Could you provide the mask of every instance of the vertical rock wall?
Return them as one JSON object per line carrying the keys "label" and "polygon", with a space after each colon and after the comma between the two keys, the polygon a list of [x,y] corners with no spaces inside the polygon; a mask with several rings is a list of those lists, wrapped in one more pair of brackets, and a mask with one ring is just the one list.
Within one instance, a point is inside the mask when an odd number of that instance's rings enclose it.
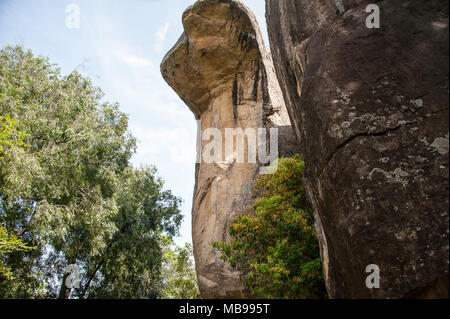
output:
{"label": "vertical rock wall", "polygon": [[[328,291],[332,298],[448,297],[449,240],[449,203],[448,194],[449,160],[448,47],[448,1],[398,0],[373,1],[353,0],[267,0],[266,5],[270,42],[276,71],[307,170],[307,188],[314,207]],[[376,4],[381,8],[380,29],[366,27],[366,6],[372,3]],[[367,289],[365,282],[368,275],[365,271],[368,264],[376,264],[380,270],[380,288]]]}

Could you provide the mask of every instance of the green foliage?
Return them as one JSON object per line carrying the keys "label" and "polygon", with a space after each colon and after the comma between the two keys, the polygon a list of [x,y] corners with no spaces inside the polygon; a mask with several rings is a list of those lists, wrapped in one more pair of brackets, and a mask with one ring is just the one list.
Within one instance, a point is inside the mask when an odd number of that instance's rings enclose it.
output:
{"label": "green foliage", "polygon": [[[17,121],[12,119],[7,115],[6,117],[0,116],[0,160],[4,159],[5,154],[7,154],[9,149],[13,149],[17,150],[21,148],[30,147],[23,142],[27,135],[17,129]],[[9,280],[13,280],[14,278],[10,267],[5,266],[5,263],[3,259],[5,255],[13,252],[28,251],[37,248],[35,247],[31,247],[14,235],[8,233],[4,227],[0,227],[0,278]]]}
{"label": "green foliage", "polygon": [[[88,275],[83,281],[83,285],[88,287],[87,291],[81,290],[77,292],[77,296],[81,298],[88,296],[92,298],[159,298],[164,294],[161,288],[161,269],[164,257],[165,242],[175,235],[182,218],[179,212],[180,199],[176,198],[168,191],[163,191],[163,183],[161,179],[155,178],[156,170],[152,168],[144,168],[138,169],[128,168],[123,173],[119,182],[120,186],[117,193],[118,214],[114,219],[115,224],[118,229],[102,254],[92,259],[86,266]],[[86,280],[92,279],[90,284],[86,286]]]}
{"label": "green foliage", "polygon": [[7,117],[0,116],[0,160],[4,158],[4,156],[8,149],[15,148],[13,149],[21,148],[30,147],[24,143],[24,139],[28,136],[17,129],[17,120],[11,120],[9,115],[5,116]]}
{"label": "green foliage", "polygon": [[169,239],[166,243],[164,250],[164,260],[162,272],[162,283],[163,287],[162,292],[162,298],[169,299],[200,299],[200,294],[198,289],[194,265],[192,248],[190,244],[185,244],[184,247],[175,246]]}
{"label": "green foliage", "polygon": [[18,238],[14,235],[9,235],[4,227],[0,227],[0,277],[6,278],[8,280],[13,280],[14,278],[10,267],[6,267],[3,260],[1,258],[6,254],[13,252],[26,251],[36,249],[36,247],[31,247]]}
{"label": "green foliage", "polygon": [[317,237],[314,226],[313,216],[306,200],[302,177],[304,170],[304,164],[299,157],[279,159],[278,171],[270,175],[261,175],[255,183],[255,189],[259,190],[261,194],[248,214],[239,217],[230,225],[229,232],[232,238],[231,243],[213,243],[213,246],[222,252],[222,258],[230,263],[233,268],[242,271],[245,277],[244,282],[253,294],[262,298],[326,298]]}
{"label": "green foliage", "polygon": [[[38,57],[20,47],[7,47],[0,51],[0,102],[2,159],[0,163],[0,224],[28,245],[38,247],[34,250],[10,252],[2,259],[16,279],[0,281],[0,297],[7,298],[56,297],[65,298],[69,297],[88,298],[100,297],[135,298],[152,298],[160,295],[160,271],[162,260],[161,239],[175,235],[181,222],[180,199],[163,189],[163,184],[152,167],[134,168],[128,163],[136,148],[135,140],[128,131],[128,117],[119,110],[119,105],[102,102],[102,91],[77,72],[62,77],[58,68],[50,64],[46,58]],[[81,288],[70,290],[65,285],[65,269],[70,263],[81,267]]]}

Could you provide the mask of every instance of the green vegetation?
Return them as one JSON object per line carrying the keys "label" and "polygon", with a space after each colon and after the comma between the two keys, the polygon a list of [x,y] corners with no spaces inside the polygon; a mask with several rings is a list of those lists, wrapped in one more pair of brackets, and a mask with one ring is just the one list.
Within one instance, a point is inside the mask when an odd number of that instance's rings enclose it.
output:
{"label": "green vegetation", "polygon": [[197,284],[193,258],[193,254],[191,245],[186,243],[184,247],[177,247],[173,248],[173,242],[168,241],[164,250],[164,260],[162,273],[163,283],[162,297],[168,299],[200,299],[200,295]]}
{"label": "green vegetation", "polygon": [[23,148],[30,147],[24,143],[24,139],[28,136],[17,129],[17,121],[13,120],[8,116],[4,117],[0,115],[0,159],[3,159],[5,155],[9,149],[13,149],[17,150]]}
{"label": "green vegetation", "polygon": [[[0,257],[0,298],[158,298],[169,295],[163,290],[165,278],[162,274],[166,251],[166,242],[176,234],[182,219],[179,208],[181,200],[165,189],[154,167],[134,168],[129,162],[136,149],[135,140],[128,131],[128,117],[119,110],[119,105],[102,102],[102,91],[77,72],[61,77],[60,71],[45,58],[37,57],[19,47],[7,47],[0,51],[0,117]],[[67,265],[76,264],[80,269],[80,287],[71,289],[64,284],[68,276],[65,272]]]}
{"label": "green vegetation", "polygon": [[314,227],[314,222],[311,210],[306,200],[302,179],[304,164],[299,157],[280,159],[278,169],[274,174],[260,176],[255,184],[255,189],[261,191],[261,195],[255,202],[254,206],[248,214],[238,217],[230,226],[229,233],[232,237],[231,243],[213,243],[213,246],[221,251],[223,260],[230,262],[231,266],[245,274],[244,283],[250,289],[251,293],[262,298],[326,298],[321,261],[320,257],[317,237]]}
{"label": "green vegetation", "polygon": [[[10,149],[18,149],[28,147],[24,142],[26,135],[17,130],[17,121],[11,120],[9,116],[4,117],[0,115],[0,161],[8,154]],[[12,234],[8,234],[4,227],[0,226],[0,257],[12,252],[25,251],[35,249],[35,247],[31,247]],[[0,259],[0,277],[6,278],[8,280],[13,280],[14,278],[10,267],[6,267],[4,261]]]}
{"label": "green vegetation", "polygon": [[[16,237],[15,235],[11,235],[7,233],[5,228],[0,227],[0,256],[13,252],[26,251],[36,249],[36,247],[31,247],[29,246],[21,240]],[[13,280],[14,278],[12,274],[11,268],[5,266],[4,261],[0,259],[0,276],[5,278],[8,280]]]}

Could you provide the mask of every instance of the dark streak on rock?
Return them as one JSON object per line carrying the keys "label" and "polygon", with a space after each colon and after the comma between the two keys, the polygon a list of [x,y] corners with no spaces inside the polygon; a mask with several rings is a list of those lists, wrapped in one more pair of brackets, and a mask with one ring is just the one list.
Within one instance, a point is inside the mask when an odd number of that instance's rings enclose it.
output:
{"label": "dark streak on rock", "polygon": [[253,100],[256,101],[257,101],[258,93],[258,88],[260,72],[261,67],[259,62],[258,64],[258,66],[254,79],[255,77],[254,83],[252,95],[253,95]]}
{"label": "dark streak on rock", "polygon": [[235,78],[233,84],[232,95],[233,113],[234,119],[236,122],[237,118],[237,114],[238,96],[238,86],[237,79],[237,75],[236,73]]}

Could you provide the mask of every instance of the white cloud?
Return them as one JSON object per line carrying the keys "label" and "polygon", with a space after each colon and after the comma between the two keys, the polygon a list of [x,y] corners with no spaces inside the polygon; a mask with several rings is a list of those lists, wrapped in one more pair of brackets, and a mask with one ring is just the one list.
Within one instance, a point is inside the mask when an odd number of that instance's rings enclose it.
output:
{"label": "white cloud", "polygon": [[170,23],[166,22],[165,24],[159,27],[155,33],[155,36],[157,40],[154,45],[154,51],[158,53],[160,53],[163,51],[164,47],[164,42],[166,38],[170,25]]}
{"label": "white cloud", "polygon": [[196,157],[196,125],[194,121],[186,127],[170,128],[161,128],[157,129],[148,127],[144,127],[140,125],[132,125],[130,129],[138,140],[138,150],[136,160],[143,159],[150,160],[154,162],[165,162],[160,165],[178,165],[185,166],[185,168],[190,168],[195,161]]}
{"label": "white cloud", "polygon": [[145,69],[155,75],[160,73],[159,72],[158,68],[156,68],[154,63],[147,59],[142,57],[140,57],[132,53],[130,53],[123,49],[119,49],[115,51],[115,57],[120,61],[130,67],[133,68]]}
{"label": "white cloud", "polygon": [[166,22],[165,24],[158,28],[156,32],[155,31],[155,35],[160,41],[164,41],[168,32],[170,25],[170,23]]}

